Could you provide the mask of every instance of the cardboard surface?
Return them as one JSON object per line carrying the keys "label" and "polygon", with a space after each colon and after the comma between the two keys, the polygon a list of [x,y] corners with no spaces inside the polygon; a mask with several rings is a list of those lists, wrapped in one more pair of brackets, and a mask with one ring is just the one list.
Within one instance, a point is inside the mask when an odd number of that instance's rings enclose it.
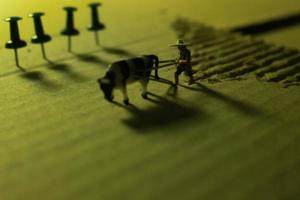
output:
{"label": "cardboard surface", "polygon": [[[100,34],[101,48],[94,46],[93,34],[84,30],[88,17],[85,2],[66,1],[34,2],[19,5],[17,10],[26,13],[36,9],[44,9],[55,17],[50,19],[46,14],[50,34],[61,29],[55,22],[63,23],[63,12],[56,9],[65,4],[76,5],[81,9],[77,23],[83,33],[74,39],[74,54],[66,53],[67,39],[56,35],[51,43],[46,45],[48,56],[53,63],[48,65],[41,57],[40,47],[31,45],[20,51],[20,63],[29,73],[21,73],[14,67],[13,52],[1,48],[0,103],[0,200],[31,199],[126,199],[231,199],[296,199],[299,195],[299,124],[300,114],[299,99],[300,95],[299,86],[284,88],[280,84],[261,82],[253,78],[241,81],[224,81],[213,84],[205,80],[188,87],[185,82],[186,78],[182,75],[176,98],[166,94],[172,92],[169,84],[151,81],[148,89],[153,94],[148,102],[140,97],[140,86],[137,82],[128,88],[130,99],[135,108],[128,108],[106,102],[95,81],[105,73],[109,63],[129,57],[152,53],[157,54],[163,60],[174,58],[178,53],[167,45],[176,42],[176,34],[169,26],[178,15],[219,27],[229,27],[263,18],[268,14],[273,15],[294,11],[296,1],[287,1],[284,9],[281,1],[272,1],[273,9],[270,9],[270,1],[262,1],[258,4],[237,1],[209,3],[196,1],[184,2],[165,1],[160,3],[154,1],[142,3],[140,1],[104,2],[103,11],[103,22],[109,27]],[[174,67],[160,69],[160,76],[173,82]],[[24,38],[30,38],[29,19],[23,24]],[[221,11],[212,16],[207,8],[217,8]],[[122,103],[122,95],[117,91],[115,97],[118,102]],[[240,15],[244,12],[256,12],[254,16]],[[11,7],[14,1],[3,1],[6,5]],[[3,34],[1,41],[6,41],[7,37]],[[8,8],[2,12],[12,13]]]}

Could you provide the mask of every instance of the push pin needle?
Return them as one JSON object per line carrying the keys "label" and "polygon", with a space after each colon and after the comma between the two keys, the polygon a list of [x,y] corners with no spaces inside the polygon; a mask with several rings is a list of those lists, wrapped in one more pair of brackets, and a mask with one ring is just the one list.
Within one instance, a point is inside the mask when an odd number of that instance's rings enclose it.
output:
{"label": "push pin needle", "polygon": [[42,54],[44,59],[48,61],[45,50],[44,43],[51,41],[51,36],[44,33],[43,25],[42,22],[41,18],[44,14],[45,13],[37,12],[35,13],[29,14],[29,17],[33,18],[35,31],[35,35],[32,37],[31,42],[34,44],[40,44],[41,46]]}
{"label": "push pin needle", "polygon": [[93,3],[89,4],[89,6],[91,9],[91,23],[88,27],[89,32],[90,31],[93,31],[95,34],[95,39],[96,45],[100,46],[99,45],[99,39],[98,32],[103,29],[105,28],[105,26],[104,24],[100,22],[99,18],[98,7],[102,5],[103,4],[97,3]]}
{"label": "push pin needle", "polygon": [[74,36],[79,35],[79,31],[75,28],[74,23],[74,12],[77,11],[77,8],[73,7],[64,7],[64,9],[67,13],[66,27],[61,33],[61,35],[68,36],[68,51],[71,52],[72,50],[72,36]]}
{"label": "push pin needle", "polygon": [[16,66],[22,70],[23,71],[25,70],[20,66],[18,56],[18,48],[21,48],[27,46],[27,43],[24,41],[20,39],[20,37],[18,25],[18,21],[22,19],[21,17],[8,17],[10,18],[6,18],[5,21],[10,23],[10,40],[7,42],[6,43],[5,48],[9,49],[13,49],[15,54],[15,58]]}

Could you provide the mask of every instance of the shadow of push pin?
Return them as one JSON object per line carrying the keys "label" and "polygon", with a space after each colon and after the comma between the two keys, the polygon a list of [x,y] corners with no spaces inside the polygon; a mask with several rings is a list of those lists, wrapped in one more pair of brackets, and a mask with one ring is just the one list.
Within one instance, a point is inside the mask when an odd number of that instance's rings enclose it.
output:
{"label": "shadow of push pin", "polygon": [[72,36],[74,36],[79,35],[79,31],[75,28],[74,23],[74,12],[77,11],[77,8],[73,7],[64,7],[64,9],[67,13],[67,16],[66,27],[61,33],[61,35],[68,36],[68,51],[71,52],[72,50]]}
{"label": "shadow of push pin", "polygon": [[29,14],[29,17],[33,18],[35,31],[35,35],[32,37],[31,42],[34,44],[41,44],[41,48],[43,57],[45,60],[48,60],[46,56],[46,54],[44,44],[45,43],[49,42],[52,39],[50,35],[45,34],[44,31],[42,22],[41,18],[44,14],[45,13],[37,12],[35,13]]}
{"label": "shadow of push pin", "polygon": [[6,18],[5,21],[10,23],[10,40],[7,42],[6,43],[5,48],[9,49],[13,49],[15,54],[15,58],[16,64],[17,67],[24,71],[24,70],[19,64],[18,53],[18,49],[23,47],[27,46],[27,43],[23,40],[20,39],[19,29],[18,26],[18,21],[22,19],[21,17],[8,17],[10,18]]}
{"label": "shadow of push pin", "polygon": [[98,46],[99,46],[99,39],[98,32],[103,29],[105,28],[105,26],[104,24],[100,22],[99,18],[98,7],[102,5],[103,4],[97,3],[92,3],[88,5],[91,9],[91,23],[88,27],[89,32],[90,31],[93,31],[95,34],[95,41]]}

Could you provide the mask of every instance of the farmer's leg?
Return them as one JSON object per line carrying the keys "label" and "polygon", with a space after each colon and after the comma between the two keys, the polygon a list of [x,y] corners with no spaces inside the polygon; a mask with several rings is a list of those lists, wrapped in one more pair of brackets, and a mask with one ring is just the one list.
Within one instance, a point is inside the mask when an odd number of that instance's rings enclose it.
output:
{"label": "farmer's leg", "polygon": [[192,70],[191,65],[186,65],[185,68],[185,74],[189,76],[189,80],[190,79],[188,84],[190,85],[194,83],[193,71]]}
{"label": "farmer's leg", "polygon": [[183,65],[179,65],[178,64],[177,69],[175,73],[175,85],[178,85],[179,81],[179,76],[184,70],[184,66]]}

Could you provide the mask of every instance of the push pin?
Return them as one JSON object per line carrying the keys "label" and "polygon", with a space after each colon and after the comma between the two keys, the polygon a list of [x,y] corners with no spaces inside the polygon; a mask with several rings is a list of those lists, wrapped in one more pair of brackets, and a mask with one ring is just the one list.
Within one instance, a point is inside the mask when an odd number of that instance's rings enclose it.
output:
{"label": "push pin", "polygon": [[67,15],[66,28],[61,32],[61,36],[62,35],[68,36],[68,51],[71,52],[72,50],[72,44],[71,37],[74,36],[79,35],[79,31],[74,27],[74,12],[77,11],[77,8],[73,7],[64,7],[64,9],[67,13]]}
{"label": "push pin", "polygon": [[5,48],[10,49],[14,49],[15,55],[16,66],[21,69],[23,70],[21,66],[19,65],[18,52],[18,48],[21,48],[27,46],[27,43],[23,40],[20,39],[20,37],[18,25],[18,21],[22,19],[21,17],[8,17],[10,18],[6,18],[5,21],[10,23],[10,40],[7,42],[6,43]]}
{"label": "push pin", "polygon": [[34,44],[41,44],[41,48],[43,57],[46,61],[47,59],[44,44],[45,43],[49,42],[52,39],[50,35],[45,34],[44,31],[42,22],[41,18],[44,14],[45,13],[37,12],[35,13],[29,14],[29,17],[33,18],[35,31],[35,35],[32,37],[31,42]]}
{"label": "push pin", "polygon": [[93,31],[95,34],[95,39],[96,45],[100,46],[99,45],[99,40],[98,31],[99,31],[105,28],[105,26],[104,24],[100,22],[99,17],[98,11],[98,7],[102,5],[103,4],[97,3],[92,3],[88,5],[91,9],[91,23],[88,27],[89,32],[90,31]]}

